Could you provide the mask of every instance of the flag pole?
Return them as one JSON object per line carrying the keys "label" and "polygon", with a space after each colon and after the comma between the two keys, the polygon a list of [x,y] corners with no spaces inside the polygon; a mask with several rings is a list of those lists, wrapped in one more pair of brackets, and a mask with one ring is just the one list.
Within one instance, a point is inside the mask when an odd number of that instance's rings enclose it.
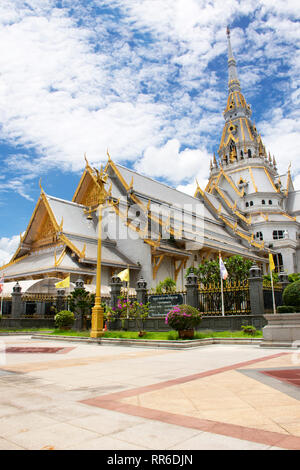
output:
{"label": "flag pole", "polygon": [[3,302],[4,286],[4,275],[3,277],[3,281],[1,295],[1,302],[0,313],[0,317],[2,317],[3,307]]}
{"label": "flag pole", "polygon": [[271,283],[272,291],[273,307],[273,313],[276,314],[276,305],[275,300],[274,289],[273,278],[272,274],[272,270],[270,270],[271,276]]}
{"label": "flag pole", "polygon": [[224,299],[223,282],[223,278],[220,267],[221,256],[221,252],[219,250],[219,267],[221,282],[221,294],[222,310],[222,316],[225,316],[224,303]]}
{"label": "flag pole", "polygon": [[129,265],[127,265],[128,273],[127,289],[127,320],[129,317],[129,308],[128,304],[129,300],[129,282],[130,278],[129,275]]}
{"label": "flag pole", "polygon": [[275,267],[272,255],[273,254],[269,253],[269,264],[270,270],[271,286],[272,292],[273,310],[273,314],[277,314],[276,309],[275,297],[274,290],[274,285],[272,272]]}

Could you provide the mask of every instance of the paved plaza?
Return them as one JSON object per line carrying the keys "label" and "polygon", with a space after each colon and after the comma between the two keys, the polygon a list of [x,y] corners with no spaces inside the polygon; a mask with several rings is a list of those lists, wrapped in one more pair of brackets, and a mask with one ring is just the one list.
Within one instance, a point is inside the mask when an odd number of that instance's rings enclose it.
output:
{"label": "paved plaza", "polygon": [[185,350],[91,344],[79,342],[33,339],[29,336],[1,336],[0,375],[0,450],[20,449],[45,450],[76,449],[89,450],[189,450],[210,449],[229,450],[300,449],[300,351],[284,349],[269,349],[254,345],[217,344]]}

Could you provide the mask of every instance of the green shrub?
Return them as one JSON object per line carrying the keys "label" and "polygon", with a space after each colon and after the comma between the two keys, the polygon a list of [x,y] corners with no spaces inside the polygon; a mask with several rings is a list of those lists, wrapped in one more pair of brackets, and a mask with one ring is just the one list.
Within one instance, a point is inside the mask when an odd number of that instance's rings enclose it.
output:
{"label": "green shrub", "polygon": [[172,278],[168,277],[164,280],[159,282],[159,283],[156,287],[156,293],[159,294],[167,293],[171,293],[176,291],[176,283]]}
{"label": "green shrub", "polygon": [[277,312],[280,313],[293,313],[297,310],[296,309],[294,306],[290,306],[285,305],[281,306],[278,306],[277,308]]}
{"label": "green shrub", "polygon": [[243,334],[247,334],[253,336],[255,336],[257,333],[257,331],[255,327],[251,325],[242,325],[241,328],[243,332]]}
{"label": "green shrub", "polygon": [[181,330],[190,330],[196,328],[201,322],[201,313],[195,308],[189,305],[177,305],[172,308],[168,313],[164,322],[168,325],[173,329],[178,331]]}
{"label": "green shrub", "polygon": [[74,324],[75,318],[73,313],[67,310],[63,310],[61,311],[55,315],[55,326],[61,329],[65,328],[69,328]]}
{"label": "green shrub", "polygon": [[300,307],[300,280],[292,283],[285,288],[283,294],[283,303],[284,305]]}

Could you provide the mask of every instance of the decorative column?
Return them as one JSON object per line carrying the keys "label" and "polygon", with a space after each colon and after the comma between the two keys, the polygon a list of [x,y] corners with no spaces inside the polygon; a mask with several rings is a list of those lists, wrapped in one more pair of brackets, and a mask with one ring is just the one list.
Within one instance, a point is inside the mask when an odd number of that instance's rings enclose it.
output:
{"label": "decorative column", "polygon": [[120,278],[116,275],[115,275],[113,276],[112,276],[110,284],[111,290],[111,297],[110,304],[111,308],[117,308],[118,300],[121,294],[121,289],[123,285],[123,284]]}
{"label": "decorative column", "polygon": [[[74,310],[75,320],[73,329],[79,331],[84,329],[84,320],[82,311],[78,307],[78,305],[81,299],[80,296],[75,296],[75,302]],[[78,290],[83,290],[85,293],[84,281],[81,279],[77,279],[76,284],[75,282],[75,287],[74,291],[78,293],[80,291]]]}
{"label": "decorative column", "polygon": [[278,274],[279,282],[282,287],[282,292],[290,283],[288,278],[288,274],[285,272],[281,272]]}
{"label": "decorative column", "polygon": [[20,318],[23,312],[23,307],[21,287],[18,282],[17,282],[13,288],[12,297],[12,301],[11,318]]}
{"label": "decorative column", "polygon": [[250,302],[251,308],[251,315],[264,315],[264,308],[263,285],[263,279],[261,273],[261,269],[255,264],[249,269],[249,279],[248,277],[249,285]]}
{"label": "decorative column", "polygon": [[137,283],[136,291],[137,295],[137,302],[144,304],[148,303],[147,302],[147,282],[141,277]]}
{"label": "decorative column", "polygon": [[65,289],[58,289],[57,292],[56,305],[57,313],[65,309],[65,298],[64,300],[65,294]]}
{"label": "decorative column", "polygon": [[189,305],[195,308],[199,307],[198,286],[198,278],[195,274],[191,272],[187,277],[185,286],[186,288],[186,301],[187,305]]}

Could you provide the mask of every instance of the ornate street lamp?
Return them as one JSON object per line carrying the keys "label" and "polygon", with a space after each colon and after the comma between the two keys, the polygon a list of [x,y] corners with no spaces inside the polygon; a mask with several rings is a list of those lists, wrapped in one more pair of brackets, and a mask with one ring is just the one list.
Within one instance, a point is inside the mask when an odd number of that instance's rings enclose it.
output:
{"label": "ornate street lamp", "polygon": [[96,289],[95,304],[92,310],[92,317],[90,337],[94,338],[98,338],[104,335],[103,326],[104,309],[101,305],[101,248],[102,242],[101,238],[102,232],[102,219],[103,209],[111,205],[118,204],[118,201],[113,203],[111,196],[111,189],[107,192],[104,185],[107,183],[108,175],[103,170],[102,165],[100,171],[94,168],[93,178],[98,188],[97,194],[98,198],[97,205],[95,208],[90,207],[88,210],[83,210],[87,215],[88,222],[92,219],[91,213],[98,210],[98,232],[97,255],[96,282]]}

